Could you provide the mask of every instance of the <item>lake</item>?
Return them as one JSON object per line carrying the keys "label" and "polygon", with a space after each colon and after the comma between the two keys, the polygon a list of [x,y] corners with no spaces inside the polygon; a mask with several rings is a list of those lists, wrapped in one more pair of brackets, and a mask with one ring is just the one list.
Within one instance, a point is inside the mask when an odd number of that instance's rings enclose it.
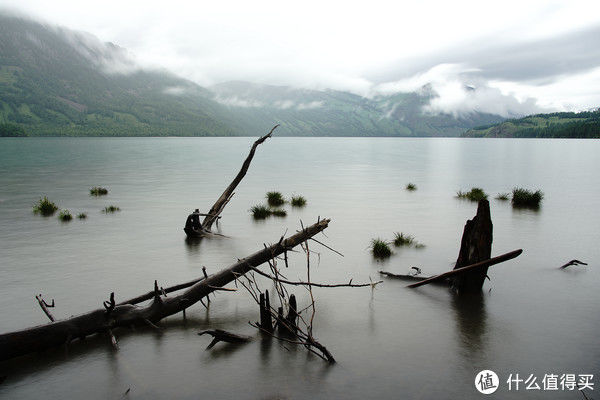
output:
{"label": "lake", "polygon": [[[2,138],[0,142],[0,329],[2,333],[48,322],[33,296],[55,299],[54,316],[64,318],[98,308],[114,291],[117,302],[151,290],[155,279],[164,287],[201,277],[203,265],[211,274],[300,228],[325,217],[333,219],[328,229],[316,238],[344,254],[344,258],[311,241],[311,281],[329,283],[385,281],[375,288],[315,288],[316,308],[314,335],[339,361],[332,367],[300,347],[263,339],[247,321],[258,321],[258,308],[245,291],[216,293],[207,311],[200,303],[188,309],[186,321],[178,314],[160,322],[162,333],[143,327],[115,332],[121,349],[113,351],[106,336],[99,335],[59,348],[1,364],[0,398],[180,399],[342,399],[388,398],[425,399],[482,398],[474,384],[476,373],[487,368],[497,373],[501,384],[492,399],[583,398],[575,391],[551,391],[508,388],[508,375],[535,376],[540,387],[545,374],[594,374],[594,384],[600,371],[600,178],[600,141],[427,138],[272,138],[259,147],[248,173],[225,210],[219,228],[224,236],[188,243],[182,230],[187,216],[195,207],[206,213],[240,168],[254,138]],[[428,276],[452,269],[457,257],[464,223],[475,215],[477,204],[455,198],[456,192],[480,186],[489,194],[494,231],[493,256],[522,247],[522,256],[490,268],[481,299],[462,299],[439,285],[407,290],[405,282],[380,277],[379,270],[406,274],[415,265]],[[303,195],[309,203],[302,210],[286,206],[288,217],[254,221],[248,210],[272,190]],[[394,231],[412,234],[426,248],[394,248],[394,255],[382,263],[373,259],[368,247],[372,238],[393,239]],[[545,192],[540,210],[515,209],[494,197],[517,186]],[[43,195],[74,214],[86,212],[89,218],[62,224],[56,216],[46,218],[32,214],[32,205]],[[255,340],[239,347],[220,343],[206,352],[210,339],[195,333],[213,327],[253,336]],[[305,254],[291,254],[288,279],[306,280]],[[292,286],[302,309],[309,303],[308,291]],[[88,195],[92,186],[108,187],[109,195],[96,198]],[[586,261],[589,265],[557,269],[571,259]],[[109,204],[121,207],[121,212],[106,215],[100,211]],[[418,185],[415,192],[404,190],[409,181]]]}

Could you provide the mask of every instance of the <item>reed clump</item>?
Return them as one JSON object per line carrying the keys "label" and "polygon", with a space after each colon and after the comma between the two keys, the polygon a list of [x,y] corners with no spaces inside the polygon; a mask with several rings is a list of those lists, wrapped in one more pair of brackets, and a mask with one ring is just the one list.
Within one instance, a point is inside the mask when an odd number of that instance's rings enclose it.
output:
{"label": "reed clump", "polygon": [[33,207],[33,212],[36,214],[40,214],[43,216],[50,216],[54,214],[59,208],[56,204],[48,200],[49,199],[45,196],[39,200]]}
{"label": "reed clump", "polygon": [[85,213],[79,213],[77,216],[78,219],[85,219],[87,218],[87,214]]}
{"label": "reed clump", "polygon": [[271,211],[267,206],[261,205],[256,205],[252,207],[251,207],[250,211],[252,214],[254,219],[260,220],[261,219],[265,219],[271,215]]}
{"label": "reed clump", "polygon": [[377,258],[383,259],[391,256],[392,252],[390,247],[388,243],[382,239],[378,238],[371,240],[371,250],[374,257]]}
{"label": "reed clump", "polygon": [[396,232],[394,235],[394,244],[396,247],[403,246],[409,246],[413,244],[415,240],[413,236],[400,232]]}
{"label": "reed clump", "polygon": [[267,201],[270,206],[277,207],[282,206],[285,202],[283,195],[279,192],[276,191],[266,192],[266,197]]}
{"label": "reed clump", "polygon": [[413,183],[408,183],[406,186],[406,190],[410,191],[414,191],[417,190],[417,186]]}
{"label": "reed clump", "polygon": [[304,207],[307,203],[306,199],[302,196],[300,195],[296,195],[298,196],[292,196],[290,202],[293,207]]}
{"label": "reed clump", "polygon": [[508,201],[510,198],[510,193],[499,193],[495,198],[498,200],[504,201]]}
{"label": "reed clump", "polygon": [[98,196],[107,195],[108,193],[108,189],[101,187],[94,187],[90,189],[90,195],[94,196]]}
{"label": "reed clump", "polygon": [[460,191],[458,191],[456,197],[463,199],[467,199],[471,201],[479,201],[488,197],[487,195],[482,188],[473,187],[470,191],[466,192]]}
{"label": "reed clump", "polygon": [[105,207],[102,211],[105,213],[114,213],[122,210],[120,208],[113,205],[109,205],[111,206]]}
{"label": "reed clump", "polygon": [[538,190],[534,192],[523,188],[514,188],[512,195],[512,203],[513,207],[535,208],[539,208],[541,202],[544,196],[542,191]]}
{"label": "reed clump", "polygon": [[59,218],[60,221],[65,222],[71,221],[73,217],[69,211],[70,210],[62,210],[59,214],[58,218]]}

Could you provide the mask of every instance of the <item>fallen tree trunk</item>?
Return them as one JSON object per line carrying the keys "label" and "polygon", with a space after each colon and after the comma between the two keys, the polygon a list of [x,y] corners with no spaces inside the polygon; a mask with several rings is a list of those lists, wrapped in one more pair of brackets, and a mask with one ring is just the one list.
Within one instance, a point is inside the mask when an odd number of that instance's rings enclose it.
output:
{"label": "fallen tree trunk", "polygon": [[246,174],[253,158],[257,147],[264,142],[267,138],[271,137],[273,132],[279,125],[275,125],[268,134],[257,139],[253,144],[247,157],[242,165],[241,169],[233,180],[213,205],[207,214],[198,213],[198,212],[192,215],[203,215],[205,217],[201,224],[199,229],[191,227],[186,223],[184,230],[189,237],[200,237],[210,233],[212,225],[219,219],[222,212],[227,204],[231,199],[234,194],[234,191]]}
{"label": "fallen tree trunk", "polygon": [[520,255],[523,251],[521,248],[502,255],[479,262],[475,264],[459,268],[415,283],[406,287],[413,288],[451,278],[452,277],[460,276],[461,274],[470,273],[479,269],[485,269],[487,271],[487,267],[515,258]]}
{"label": "fallen tree trunk", "polygon": [[199,301],[210,293],[223,287],[245,273],[302,243],[327,228],[330,220],[325,218],[285,239],[282,237],[279,242],[238,261],[229,267],[194,284],[181,294],[167,297],[161,296],[161,292],[155,282],[153,301],[146,306],[138,306],[130,304],[116,304],[112,293],[109,301],[104,302],[104,309],[100,309],[77,316],[43,325],[0,335],[0,360],[4,360],[68,343],[77,338],[83,338],[94,333],[107,333],[118,327],[128,327],[133,325],[146,324],[153,326],[157,322],[164,318],[182,311]]}

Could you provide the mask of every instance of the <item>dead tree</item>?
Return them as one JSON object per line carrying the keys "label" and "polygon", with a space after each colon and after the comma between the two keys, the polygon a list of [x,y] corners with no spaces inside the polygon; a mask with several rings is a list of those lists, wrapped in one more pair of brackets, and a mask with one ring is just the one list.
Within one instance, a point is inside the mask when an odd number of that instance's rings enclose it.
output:
{"label": "dead tree", "polygon": [[[492,246],[493,234],[493,225],[491,220],[489,202],[485,199],[479,201],[476,215],[472,220],[468,220],[464,228],[459,255],[454,268],[456,270],[460,268],[490,259]],[[465,273],[457,275],[452,277],[452,286],[460,293],[472,293],[481,291],[487,274],[488,266],[483,266],[480,268],[472,269]]]}
{"label": "dead tree", "polygon": [[[308,240],[301,245],[307,256],[307,281],[291,281],[284,278],[277,266],[277,260],[275,256],[268,262],[272,274],[268,274],[253,267],[251,273],[237,280],[249,293],[259,306],[260,316],[260,322],[250,324],[262,332],[285,342],[303,346],[310,352],[330,363],[335,363],[335,359],[325,346],[315,339],[313,335],[313,322],[316,310],[312,287],[334,288],[339,287],[369,287],[373,288],[382,281],[360,284],[353,284],[351,279],[347,284],[331,284],[315,283],[311,281],[310,255]],[[272,306],[268,300],[268,291],[262,293],[254,273],[270,279],[274,285],[276,294],[279,301],[279,307]],[[299,309],[295,295],[289,293],[284,285],[303,286],[308,290],[310,297],[310,304],[302,309]],[[274,317],[279,336],[274,335],[275,327],[270,324]],[[324,246],[340,255],[342,254],[325,245]],[[283,257],[284,262],[287,268],[287,257]],[[303,315],[310,310],[310,317]],[[287,308],[287,315],[284,315],[284,308]]]}
{"label": "dead tree", "polygon": [[237,175],[213,205],[207,214],[199,214],[205,216],[200,228],[201,229],[192,229],[186,226],[184,230],[189,237],[201,237],[211,233],[212,226],[220,217],[220,215],[234,194],[234,191],[246,174],[253,158],[257,147],[264,142],[267,138],[271,137],[273,132],[279,125],[279,124],[273,127],[268,134],[257,139],[252,146],[249,153]]}
{"label": "dead tree", "polygon": [[180,294],[166,297],[155,282],[151,302],[144,306],[116,303],[113,292],[109,300],[104,302],[104,307],[81,315],[26,329],[0,335],[0,360],[4,360],[68,343],[78,338],[82,339],[89,335],[107,332],[110,336],[115,328],[146,324],[154,327],[157,322],[166,317],[181,312],[216,290],[228,290],[223,287],[249,271],[300,244],[327,228],[330,219],[323,219],[285,239],[283,237],[276,243],[240,260],[217,273],[195,283]]}

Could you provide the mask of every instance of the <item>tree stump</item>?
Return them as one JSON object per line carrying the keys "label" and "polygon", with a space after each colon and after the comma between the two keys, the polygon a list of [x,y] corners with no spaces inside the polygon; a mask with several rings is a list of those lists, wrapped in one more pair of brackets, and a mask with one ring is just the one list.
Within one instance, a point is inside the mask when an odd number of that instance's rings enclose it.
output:
{"label": "tree stump", "polygon": [[[492,246],[493,234],[493,225],[491,219],[490,208],[488,200],[484,199],[479,201],[476,216],[472,219],[467,221],[463,233],[459,254],[454,269],[456,269],[490,259]],[[453,278],[452,286],[460,293],[473,293],[480,292],[483,286],[484,281],[487,276],[488,267],[486,266],[459,275]]]}

